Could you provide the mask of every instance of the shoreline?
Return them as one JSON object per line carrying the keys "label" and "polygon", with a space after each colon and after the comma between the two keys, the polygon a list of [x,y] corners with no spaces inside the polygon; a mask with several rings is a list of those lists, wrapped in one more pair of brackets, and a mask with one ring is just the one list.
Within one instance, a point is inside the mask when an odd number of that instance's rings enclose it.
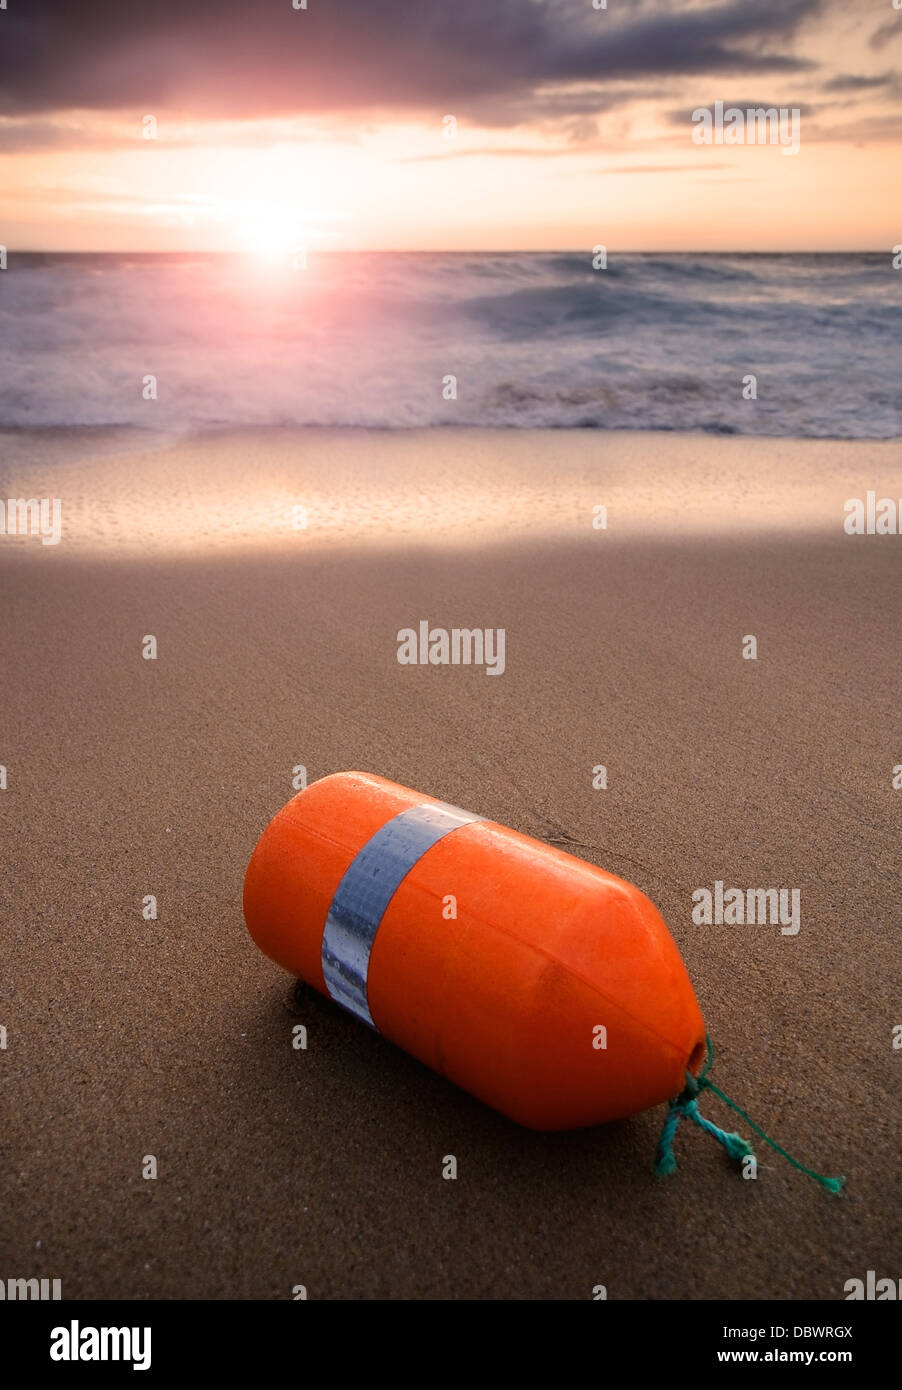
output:
{"label": "shoreline", "polygon": [[[248,427],[183,436],[79,431],[6,433],[0,492],[6,496],[60,498],[63,515],[62,541],[54,555],[92,553],[120,559],[138,555],[323,550],[338,546],[467,548],[521,536],[527,544],[595,538],[606,543],[663,535],[693,537],[750,534],[842,534],[845,502],[870,492],[902,498],[902,461],[895,441],[833,441],[628,431],[452,429],[388,431]],[[0,549],[33,549],[31,536],[3,536]]]}

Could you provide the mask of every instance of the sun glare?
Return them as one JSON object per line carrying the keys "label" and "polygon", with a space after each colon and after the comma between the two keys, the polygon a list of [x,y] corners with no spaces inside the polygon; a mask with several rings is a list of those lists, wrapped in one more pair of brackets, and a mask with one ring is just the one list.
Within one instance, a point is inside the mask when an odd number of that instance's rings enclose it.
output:
{"label": "sun glare", "polygon": [[282,258],[297,247],[297,238],[291,226],[279,221],[261,222],[249,224],[247,231],[247,248],[264,259],[271,260]]}
{"label": "sun glare", "polygon": [[242,248],[267,261],[277,261],[302,250],[302,221],[299,210],[281,204],[253,205],[238,211],[235,218],[238,235]]}

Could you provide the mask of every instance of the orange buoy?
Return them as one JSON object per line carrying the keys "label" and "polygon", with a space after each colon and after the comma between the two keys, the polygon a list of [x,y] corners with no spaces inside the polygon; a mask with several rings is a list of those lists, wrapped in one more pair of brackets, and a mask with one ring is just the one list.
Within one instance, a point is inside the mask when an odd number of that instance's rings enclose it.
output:
{"label": "orange buoy", "polygon": [[254,850],[244,884],[244,916],[254,941],[269,957],[352,1012],[390,1040],[484,1102],[521,1124],[541,1131],[576,1128],[628,1116],[675,1096],[705,1058],[705,1025],[677,948],[656,908],[635,886],[551,846],[371,774],[348,772],[325,777],[298,794],[271,821]]}

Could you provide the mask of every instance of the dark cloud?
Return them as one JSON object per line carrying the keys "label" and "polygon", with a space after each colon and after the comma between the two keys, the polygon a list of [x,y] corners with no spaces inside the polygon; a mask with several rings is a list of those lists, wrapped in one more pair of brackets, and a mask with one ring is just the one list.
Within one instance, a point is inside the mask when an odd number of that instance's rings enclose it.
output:
{"label": "dark cloud", "polygon": [[[809,104],[799,101],[772,101],[730,100],[718,97],[722,101],[724,113],[733,108],[746,112],[751,109],[775,109],[779,111],[781,107],[788,107],[799,110],[801,116],[809,116],[813,114],[814,108]],[[693,125],[692,114],[694,110],[706,107],[713,111],[714,107],[714,98],[709,101],[699,101],[691,107],[680,107],[669,110],[666,114],[666,118],[672,125],[683,125],[691,129]]]}
{"label": "dark cloud", "polygon": [[839,74],[825,83],[823,90],[827,92],[855,92],[892,86],[895,82],[896,74],[890,71],[883,74],[870,76],[850,74]]}
{"label": "dark cloud", "polygon": [[[801,24],[822,9],[822,0],[728,0],[703,6],[662,0],[646,5],[615,3],[597,12],[584,0],[308,0],[308,10],[294,10],[288,0],[27,0],[18,0],[0,15],[0,113],[22,114],[81,109],[163,111],[199,117],[236,117],[390,110],[464,114],[477,109],[482,120],[506,125],[530,119],[530,105],[546,86],[701,75],[796,73],[815,65],[786,51]],[[587,109],[575,96],[570,111]]]}
{"label": "dark cloud", "polygon": [[886,22],[873,32],[869,40],[869,44],[872,49],[879,51],[891,41],[899,37],[902,32],[902,14],[899,17]]}

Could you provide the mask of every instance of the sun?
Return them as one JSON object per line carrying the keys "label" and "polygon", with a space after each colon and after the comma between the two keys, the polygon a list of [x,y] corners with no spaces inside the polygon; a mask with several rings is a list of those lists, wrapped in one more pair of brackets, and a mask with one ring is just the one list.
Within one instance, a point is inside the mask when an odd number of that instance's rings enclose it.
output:
{"label": "sun", "polygon": [[305,241],[304,232],[305,221],[301,208],[280,202],[254,202],[243,204],[237,208],[234,215],[237,237],[243,249],[262,260],[269,263],[280,262],[291,256],[300,254]]}
{"label": "sun", "polygon": [[299,239],[297,228],[288,220],[275,216],[270,219],[256,221],[249,224],[247,228],[247,248],[265,260],[276,260],[281,259],[297,248]]}

